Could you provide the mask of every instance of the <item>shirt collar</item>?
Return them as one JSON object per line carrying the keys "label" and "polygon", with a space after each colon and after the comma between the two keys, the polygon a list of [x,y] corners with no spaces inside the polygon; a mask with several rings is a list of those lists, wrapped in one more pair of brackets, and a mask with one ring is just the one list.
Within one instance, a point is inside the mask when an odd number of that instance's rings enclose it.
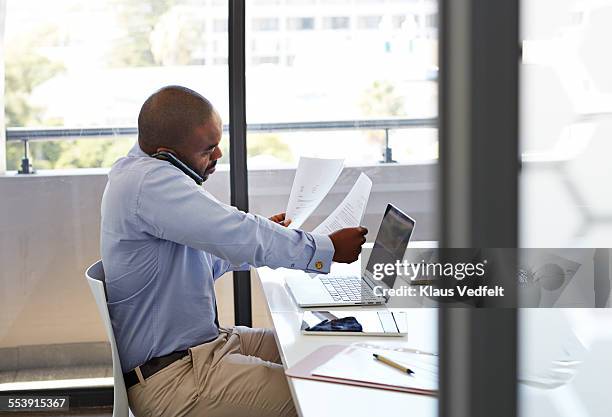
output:
{"label": "shirt collar", "polygon": [[140,147],[138,143],[139,142],[136,142],[129,152],[128,155],[128,156],[133,157],[148,157],[149,155],[144,152]]}

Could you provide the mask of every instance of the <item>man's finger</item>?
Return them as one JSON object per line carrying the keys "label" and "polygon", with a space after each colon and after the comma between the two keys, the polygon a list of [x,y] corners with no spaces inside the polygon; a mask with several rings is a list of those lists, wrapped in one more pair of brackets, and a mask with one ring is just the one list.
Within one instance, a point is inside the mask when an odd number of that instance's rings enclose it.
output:
{"label": "man's finger", "polygon": [[285,213],[281,213],[270,217],[269,220],[270,220],[276,223],[283,224],[283,223],[285,219]]}

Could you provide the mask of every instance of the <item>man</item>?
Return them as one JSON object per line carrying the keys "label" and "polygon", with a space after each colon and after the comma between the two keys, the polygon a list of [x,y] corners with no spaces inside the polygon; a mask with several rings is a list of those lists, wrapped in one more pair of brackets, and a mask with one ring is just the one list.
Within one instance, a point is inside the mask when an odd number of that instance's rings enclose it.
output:
{"label": "man", "polygon": [[215,171],[216,162],[222,155],[219,145],[222,134],[221,118],[207,99],[185,87],[169,86],[158,91],[145,101],[138,117],[138,144],[112,167],[102,201],[101,250],[106,276],[108,304],[132,410],[138,416],[290,416],[296,414],[273,335],[269,330],[238,327],[229,330],[217,327],[214,281],[228,271],[261,266],[293,268],[311,272],[327,273],[332,262],[354,262],[359,255],[367,230],[363,228],[342,229],[328,236],[310,234],[303,231],[288,229],[284,213],[268,219],[239,211],[218,201],[199,184]]}

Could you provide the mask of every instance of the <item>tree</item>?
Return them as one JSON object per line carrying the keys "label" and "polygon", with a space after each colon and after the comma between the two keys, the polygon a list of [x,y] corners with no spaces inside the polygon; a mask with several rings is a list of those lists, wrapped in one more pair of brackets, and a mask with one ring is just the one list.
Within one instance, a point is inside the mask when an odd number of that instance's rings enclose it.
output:
{"label": "tree", "polygon": [[[32,104],[30,98],[34,89],[46,81],[62,73],[65,69],[62,64],[52,61],[41,52],[41,46],[54,46],[57,40],[57,27],[46,26],[6,43],[5,98],[5,115],[7,127],[23,127],[63,125],[63,120],[49,120],[44,118],[44,108]],[[145,2],[134,0],[113,0],[118,11],[120,23],[124,26],[126,33],[126,41],[115,45],[114,54],[109,58],[114,65],[125,66],[156,65],[152,54],[149,34],[161,16],[171,8],[176,0],[152,0]],[[70,168],[110,166],[119,156],[124,155],[132,144],[133,140],[120,140],[108,138],[71,141],[30,142],[30,154],[36,169]],[[23,154],[23,143],[12,143],[7,144],[7,170],[18,170]]]}
{"label": "tree", "polygon": [[118,19],[125,31],[125,36],[121,38],[115,46],[109,59],[110,66],[117,67],[157,66],[161,63],[155,59],[152,51],[151,38],[151,34],[160,19],[176,2],[176,0],[150,0],[146,2],[138,0],[114,0],[113,2],[115,7],[118,11]]}
{"label": "tree", "polygon": [[249,157],[254,157],[260,155],[272,156],[283,162],[288,162],[292,160],[292,153],[288,145],[281,141],[278,136],[271,134],[259,134],[255,135],[250,135],[247,142],[247,152]]}
{"label": "tree", "polygon": [[[280,139],[277,135],[266,133],[261,133],[259,134],[249,134],[247,138],[247,154],[249,158],[264,155],[271,156],[283,162],[290,162],[293,158],[293,154],[289,146]],[[221,150],[223,155],[219,163],[229,164],[229,136],[223,136],[221,143]]]}
{"label": "tree", "polygon": [[102,138],[100,139],[87,139],[77,140],[71,143],[63,142],[67,146],[56,161],[53,168],[80,168],[109,167],[119,158],[126,155],[134,143],[134,138],[124,138],[120,139],[114,138]]}
{"label": "tree", "polygon": [[156,62],[165,66],[191,65],[194,61],[194,52],[203,47],[205,34],[204,19],[198,16],[197,9],[189,6],[175,6],[162,15],[159,19],[150,35],[151,51]]}
{"label": "tree", "polygon": [[43,108],[33,106],[29,101],[30,96],[34,88],[64,71],[64,67],[60,63],[54,62],[36,51],[34,40],[38,35],[34,35],[19,42],[7,45],[5,60],[5,119],[7,127],[40,125],[43,121]]}
{"label": "tree", "polygon": [[403,97],[397,94],[393,85],[387,81],[374,81],[371,86],[364,91],[361,103],[362,110],[365,116],[374,117],[381,117],[398,116],[404,113],[403,104]]}
{"label": "tree", "polygon": [[[403,102],[404,98],[395,92],[395,88],[389,81],[374,81],[370,87],[365,90],[362,97],[361,106],[364,116],[369,117],[379,117],[387,118],[404,114]],[[368,131],[367,136],[369,141],[381,145],[381,150],[384,142],[384,132],[380,131]]]}
{"label": "tree", "polygon": [[[18,40],[6,43],[5,56],[5,122],[7,127],[35,126],[44,124],[49,125],[44,119],[44,108],[35,106],[30,101],[30,96],[33,90],[39,85],[63,72],[65,68],[59,63],[52,61],[37,51],[37,45],[43,37],[53,38],[54,34],[53,28],[46,27]],[[12,143],[7,146],[7,169],[12,170],[18,169],[23,155],[23,143]],[[61,143],[53,142],[46,142],[35,145],[44,154],[57,154],[62,147]]]}

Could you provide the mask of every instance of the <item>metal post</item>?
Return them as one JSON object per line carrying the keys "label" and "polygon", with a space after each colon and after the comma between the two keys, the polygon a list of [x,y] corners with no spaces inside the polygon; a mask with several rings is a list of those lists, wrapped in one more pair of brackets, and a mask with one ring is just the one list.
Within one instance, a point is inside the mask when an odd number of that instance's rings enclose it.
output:
{"label": "metal post", "polygon": [[[230,121],[229,125],[230,139],[230,170],[231,204],[243,211],[248,211],[248,181],[246,135],[246,94],[245,71],[245,0],[229,0],[229,22],[228,26],[229,46],[229,85]],[[251,290],[250,273],[247,271],[233,272],[235,325],[252,326]]]}
{"label": "metal post", "polygon": [[389,128],[384,128],[385,134],[385,145],[382,157],[384,158],[379,162],[384,163],[395,163],[398,161],[393,160],[392,152],[392,148],[389,147]]}
{"label": "metal post", "polygon": [[18,174],[31,174],[35,173],[35,171],[32,166],[28,157],[29,151],[29,142],[27,138],[22,140],[23,144],[23,150],[24,152],[23,157],[21,161],[21,167],[18,171]]}
{"label": "metal post", "polygon": [[[440,81],[440,224],[442,248],[475,248],[518,247],[518,130],[519,0],[441,0],[440,49],[441,76]],[[517,413],[517,318],[516,309],[464,309],[444,307],[440,309],[440,398],[439,415],[445,417],[515,417]],[[503,282],[508,283],[517,276],[511,265],[504,273]],[[507,292],[505,301],[511,304],[516,294]],[[510,290],[514,285],[505,285]]]}

